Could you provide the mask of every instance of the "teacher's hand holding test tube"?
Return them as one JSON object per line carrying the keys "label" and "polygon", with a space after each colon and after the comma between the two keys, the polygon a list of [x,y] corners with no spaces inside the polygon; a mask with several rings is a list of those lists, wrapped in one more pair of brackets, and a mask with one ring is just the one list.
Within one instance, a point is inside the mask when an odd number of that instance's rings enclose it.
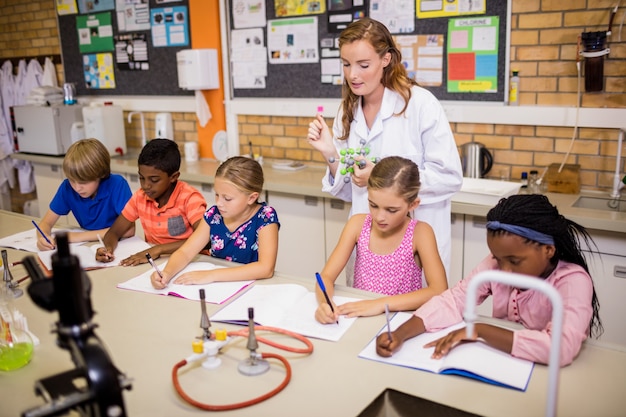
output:
{"label": "teacher's hand holding test tube", "polygon": [[326,324],[330,324],[334,322],[338,325],[338,316],[335,312],[332,302],[326,290],[326,288],[322,278],[320,274],[316,273],[317,282],[324,297],[327,305],[329,306],[331,314],[328,314],[328,311],[322,303],[320,305],[315,314],[317,320],[321,323]]}

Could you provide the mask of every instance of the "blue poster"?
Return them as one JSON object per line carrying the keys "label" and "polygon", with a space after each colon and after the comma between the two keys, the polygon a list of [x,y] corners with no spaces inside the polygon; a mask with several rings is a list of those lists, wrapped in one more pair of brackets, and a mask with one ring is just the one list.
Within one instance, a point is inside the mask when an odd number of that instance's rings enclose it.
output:
{"label": "blue poster", "polygon": [[181,46],[185,46],[189,45],[188,23],[188,12],[186,6],[171,7],[151,9],[151,24],[152,40],[154,47]]}
{"label": "blue poster", "polygon": [[78,6],[80,14],[85,14],[92,13],[109,10],[115,10],[115,0],[78,0]]}

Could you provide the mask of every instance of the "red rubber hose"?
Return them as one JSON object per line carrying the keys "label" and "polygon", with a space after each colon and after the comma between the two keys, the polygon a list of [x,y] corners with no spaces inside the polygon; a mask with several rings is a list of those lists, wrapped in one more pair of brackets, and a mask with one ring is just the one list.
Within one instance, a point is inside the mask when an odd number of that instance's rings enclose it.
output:
{"label": "red rubber hose", "polygon": [[[174,386],[177,392],[185,401],[194,406],[203,410],[210,411],[224,411],[244,408],[261,402],[272,397],[284,389],[290,381],[292,372],[288,361],[283,357],[279,355],[271,353],[264,353],[260,356],[264,359],[271,358],[277,359],[283,363],[285,367],[286,373],[285,377],[279,386],[265,394],[253,399],[246,401],[237,403],[221,405],[215,405],[203,403],[195,400],[185,393],[180,385],[178,378],[178,370],[187,364],[187,360],[183,360],[174,365],[172,372],[172,378]],[[313,344],[304,336],[282,329],[264,326],[255,326],[255,330],[264,330],[291,336],[303,342],[308,348],[295,348],[279,344],[263,338],[258,337],[257,340],[274,347],[293,352],[307,354],[312,353],[313,349]],[[248,328],[238,331],[228,332],[228,336],[248,336]]]}

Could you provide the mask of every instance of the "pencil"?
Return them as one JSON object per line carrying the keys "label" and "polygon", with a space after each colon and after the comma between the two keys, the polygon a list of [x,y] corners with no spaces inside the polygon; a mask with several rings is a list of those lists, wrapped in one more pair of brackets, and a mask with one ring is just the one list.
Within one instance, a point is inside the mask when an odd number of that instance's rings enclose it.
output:
{"label": "pencil", "polygon": [[41,234],[48,244],[53,245],[52,243],[44,233],[38,225],[33,219],[32,222],[32,223],[40,234]]}
{"label": "pencil", "polygon": [[146,257],[151,266],[152,266],[159,276],[159,277],[163,278],[163,276],[161,272],[158,268],[156,264],[154,262],[150,254],[148,253],[146,253]]}
{"label": "pencil", "polygon": [[[326,300],[326,301],[330,307],[332,313],[334,314],[334,309],[330,299],[326,291],[326,289],[324,283],[320,274],[316,272],[316,278],[322,292]],[[338,325],[338,320],[337,323]]]}
{"label": "pencil", "polygon": [[388,304],[385,304],[385,312],[387,327],[387,333],[389,342],[393,341],[392,340],[390,324],[389,315],[389,311]]}
{"label": "pencil", "polygon": [[98,239],[100,244],[101,244],[105,251],[105,254],[108,259],[110,259],[110,255],[109,257],[107,249],[104,243],[102,238],[98,232],[97,237]]}

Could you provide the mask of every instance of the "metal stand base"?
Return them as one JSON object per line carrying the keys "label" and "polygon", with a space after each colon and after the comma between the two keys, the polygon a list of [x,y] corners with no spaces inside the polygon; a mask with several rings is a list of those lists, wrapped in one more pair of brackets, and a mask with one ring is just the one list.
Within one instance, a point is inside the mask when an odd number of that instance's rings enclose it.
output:
{"label": "metal stand base", "polygon": [[251,358],[247,358],[247,359],[239,363],[238,369],[241,374],[249,376],[253,376],[260,375],[268,371],[270,366],[269,362],[263,359],[255,359],[254,362]]}

